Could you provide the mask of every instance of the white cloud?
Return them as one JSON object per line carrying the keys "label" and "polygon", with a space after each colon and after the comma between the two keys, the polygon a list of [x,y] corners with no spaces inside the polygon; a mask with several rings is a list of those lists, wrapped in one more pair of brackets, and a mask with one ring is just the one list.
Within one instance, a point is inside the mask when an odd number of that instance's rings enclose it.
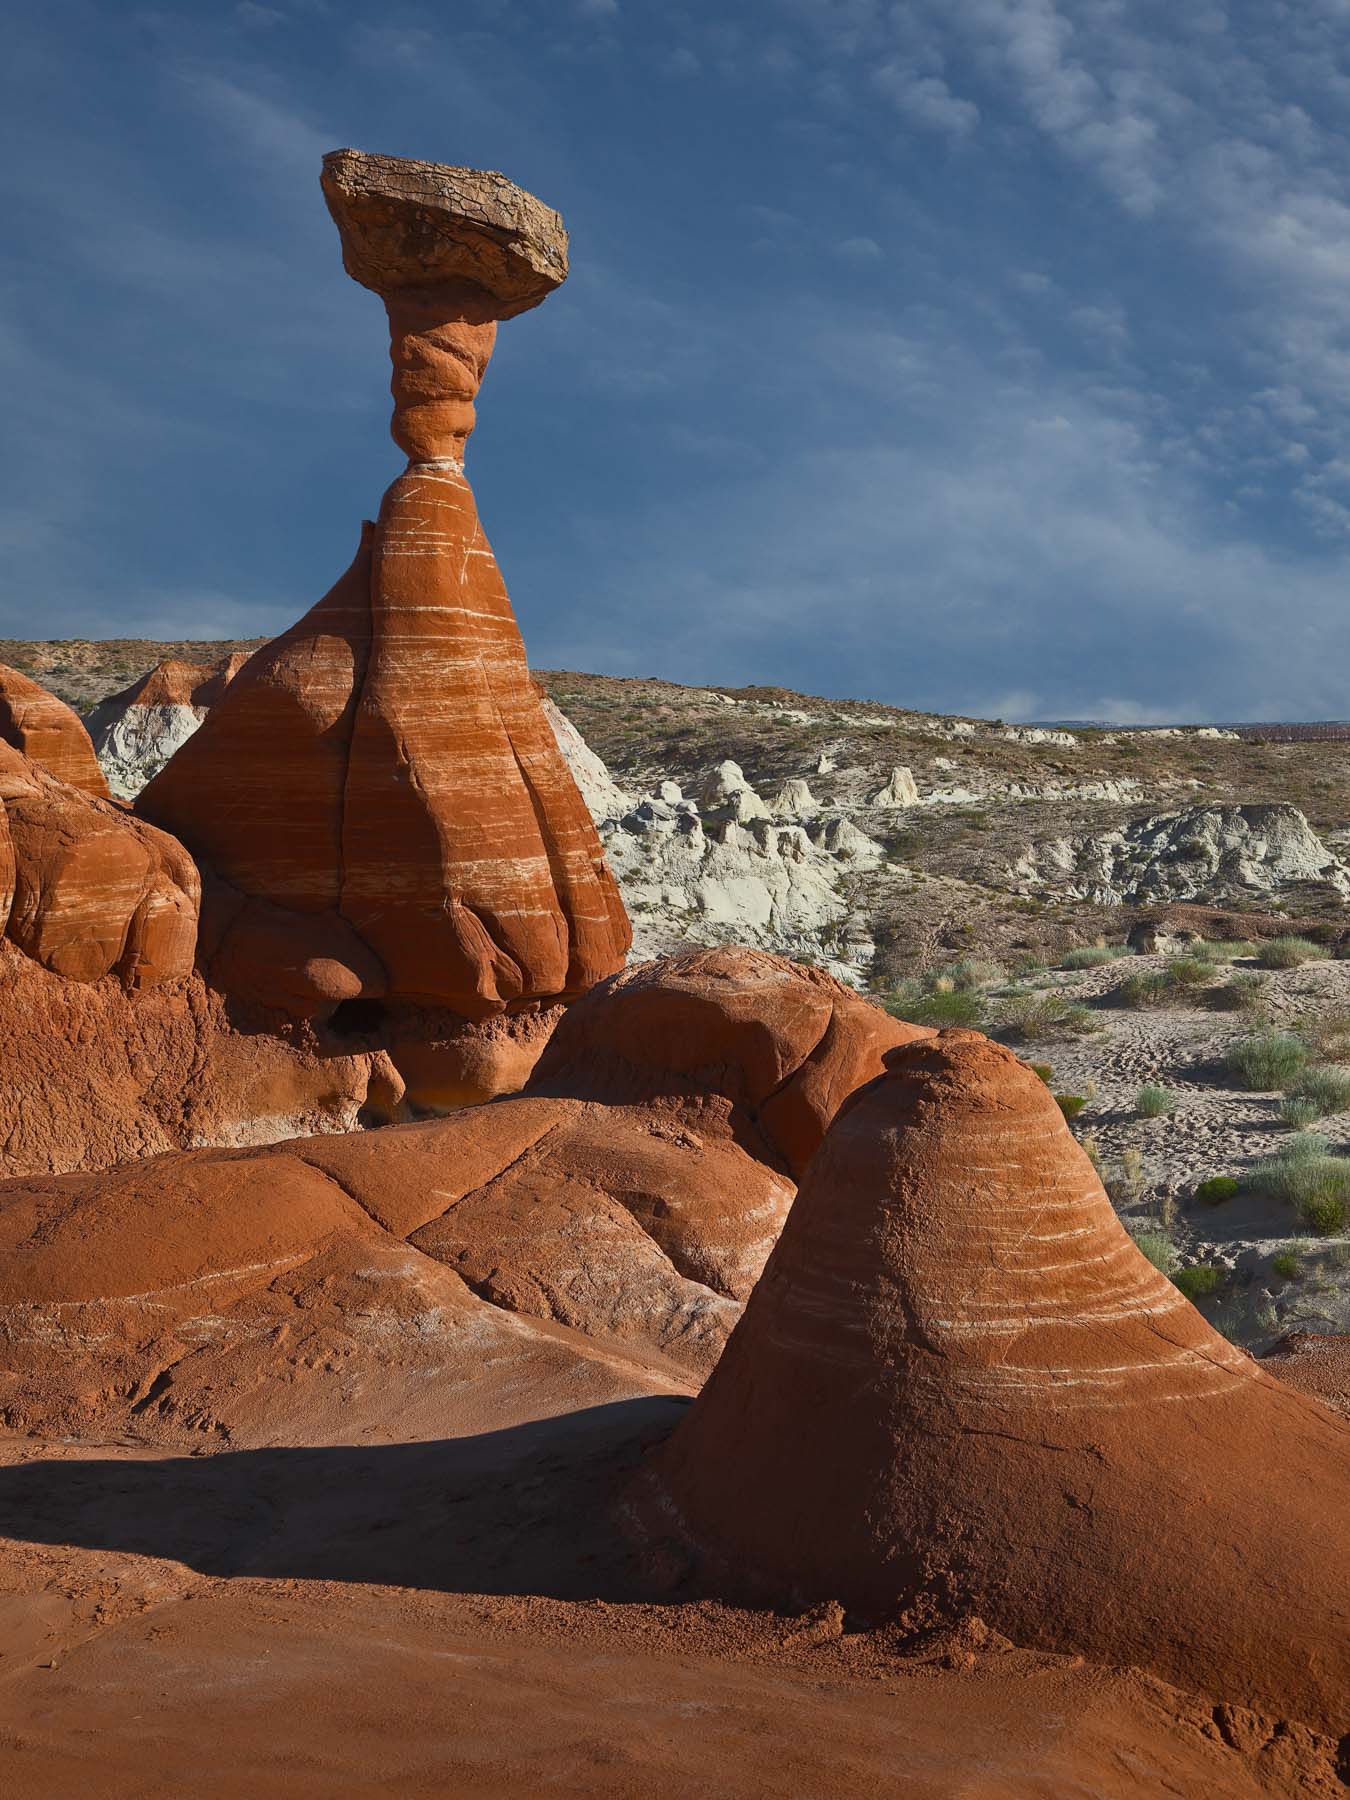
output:
{"label": "white cloud", "polygon": [[978,126],[980,114],[977,104],[954,94],[942,77],[935,74],[921,74],[894,60],[882,66],[874,76],[878,86],[909,121],[917,126],[959,138],[969,137]]}

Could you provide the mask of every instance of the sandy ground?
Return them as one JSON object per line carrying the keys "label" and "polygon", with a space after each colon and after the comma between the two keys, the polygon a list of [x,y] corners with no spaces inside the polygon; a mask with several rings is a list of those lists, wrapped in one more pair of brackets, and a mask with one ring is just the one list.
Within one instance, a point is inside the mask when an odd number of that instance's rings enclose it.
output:
{"label": "sandy ground", "polygon": [[308,1447],[168,1457],[139,1446],[0,1442],[0,1786],[8,1797],[251,1797],[559,1795],[681,1800],[692,1794],[751,1800],[956,1799],[1331,1795],[1339,1791],[1329,1741],[1181,1694],[1146,1676],[959,1638],[899,1649],[882,1632],[856,1633],[830,1608],[795,1620],[711,1605],[663,1606],[648,1596],[615,1531],[609,1504],[645,1445],[668,1429],[683,1402],[653,1397],[467,1439],[405,1445]]}
{"label": "sandy ground", "polygon": [[[1250,1017],[1208,1008],[1202,993],[1194,1002],[1137,1010],[1101,1006],[1102,1030],[1081,1038],[1053,1038],[1019,1050],[1028,1060],[1052,1065],[1055,1092],[1094,1096],[1073,1125],[1078,1138],[1096,1141],[1107,1177],[1118,1176],[1121,1153],[1134,1148],[1143,1159],[1137,1192],[1124,1194],[1117,1178],[1110,1183],[1118,1209],[1129,1224],[1144,1224],[1175,1208],[1175,1241],[1184,1264],[1213,1263],[1229,1274],[1224,1290],[1199,1304],[1235,1340],[1264,1348],[1289,1328],[1350,1332],[1350,1238],[1310,1235],[1285,1204],[1249,1191],[1214,1208],[1194,1199],[1197,1183],[1216,1174],[1241,1178],[1290,1139],[1290,1128],[1279,1119],[1280,1093],[1248,1093],[1235,1086],[1222,1065],[1227,1048],[1256,1028]],[[1272,1024],[1287,1028],[1304,1019],[1350,1011],[1350,961],[1320,961],[1268,976],[1267,1007]],[[1056,972],[1046,985],[1092,1007],[1131,971],[1164,968],[1164,956],[1139,956],[1080,973]],[[1148,1082],[1164,1086],[1175,1099],[1175,1111],[1159,1119],[1140,1119],[1134,1106],[1139,1089]],[[1314,1128],[1337,1150],[1350,1153],[1350,1112],[1320,1120]],[[1270,1270],[1272,1256],[1293,1249],[1304,1271],[1297,1280],[1282,1280]]]}

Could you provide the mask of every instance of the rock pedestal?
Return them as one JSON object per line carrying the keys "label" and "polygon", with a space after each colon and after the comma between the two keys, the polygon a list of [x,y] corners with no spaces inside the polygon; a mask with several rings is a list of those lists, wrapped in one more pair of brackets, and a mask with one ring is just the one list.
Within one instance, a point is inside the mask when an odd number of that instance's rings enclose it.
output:
{"label": "rock pedestal", "polygon": [[463,472],[463,452],[498,322],[537,304],[566,276],[566,235],[557,215],[498,175],[344,151],[325,157],[323,186],[350,275],[382,295],[390,320],[395,440],[409,457],[345,576],[307,616],[249,661],[202,726],[141,795],[140,811],[179,834],[217,878],[213,971],[231,986],[314,1015],[352,999],[411,1000],[478,1017],[529,1002],[576,996],[622,965],[630,940],[628,922],[594,828],[531,685],[517,624]]}

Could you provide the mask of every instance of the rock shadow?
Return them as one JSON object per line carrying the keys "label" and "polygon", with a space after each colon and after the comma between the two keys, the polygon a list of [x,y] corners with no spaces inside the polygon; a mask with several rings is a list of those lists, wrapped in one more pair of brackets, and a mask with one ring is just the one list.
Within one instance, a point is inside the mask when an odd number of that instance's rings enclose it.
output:
{"label": "rock shadow", "polygon": [[621,1601],[658,1598],[656,1587],[631,1556],[615,1518],[615,1501],[645,1452],[673,1429],[689,1401],[667,1396],[615,1402],[556,1418],[455,1439],[362,1446],[281,1447],[192,1455],[117,1454],[76,1460],[39,1460],[0,1469],[0,1534],[18,1541],[171,1558],[207,1576],[327,1580],[475,1593]]}

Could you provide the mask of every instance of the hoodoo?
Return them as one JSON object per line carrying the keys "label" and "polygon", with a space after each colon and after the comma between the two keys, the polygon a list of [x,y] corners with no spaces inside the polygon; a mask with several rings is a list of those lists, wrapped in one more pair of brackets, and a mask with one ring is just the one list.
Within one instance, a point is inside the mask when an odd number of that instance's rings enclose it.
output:
{"label": "hoodoo", "polygon": [[208,885],[207,957],[219,985],[312,1014],[355,999],[408,1000],[479,1018],[519,1003],[576,996],[621,966],[630,941],[628,921],[593,826],[530,682],[518,628],[463,471],[463,451],[499,321],[539,304],[567,275],[567,237],[558,215],[498,175],[340,150],[324,158],[323,187],[350,274],[383,298],[390,318],[395,440],[409,458],[345,576],[302,620],[249,660],[202,725],[140,796],[139,811],[180,836],[218,882]]}
{"label": "hoodoo", "polygon": [[1140,1665],[1183,1687],[1339,1733],[1350,1725],[1350,1437],[1345,1421],[1274,1379],[1215,1332],[1131,1242],[1045,1086],[1008,1051],[971,1032],[949,1031],[890,1052],[887,1072],[845,1106],[811,1165],[779,1242],[710,1381],[671,1439],[656,1453],[633,1495],[632,1514],[646,1536],[702,1589],[789,1605],[836,1600],[865,1620],[893,1620],[917,1630],[977,1617],[1021,1645]]}

